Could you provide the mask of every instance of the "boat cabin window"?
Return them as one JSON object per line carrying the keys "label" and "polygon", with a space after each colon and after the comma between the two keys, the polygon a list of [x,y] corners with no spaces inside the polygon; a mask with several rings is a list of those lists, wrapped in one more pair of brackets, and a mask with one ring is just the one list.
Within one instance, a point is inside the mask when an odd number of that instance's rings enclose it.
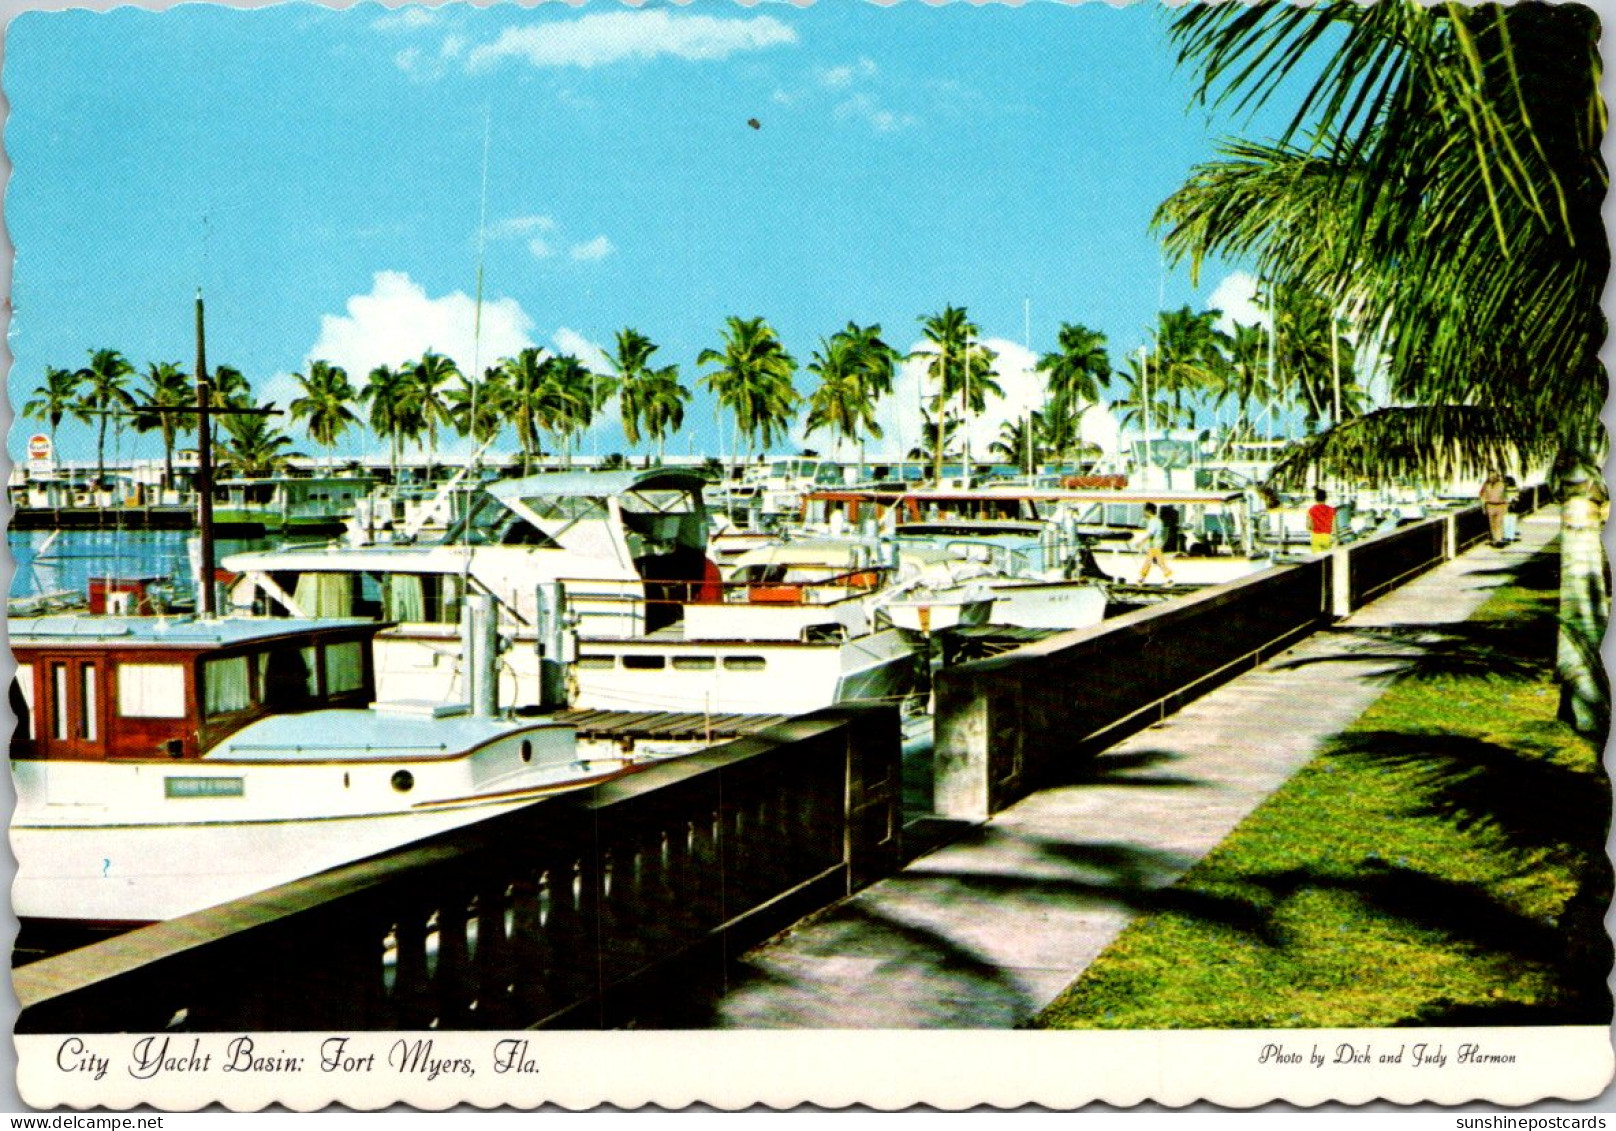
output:
{"label": "boat cabin window", "polygon": [[724,670],[745,671],[760,671],[766,669],[766,660],[761,656],[730,656],[723,659]]}
{"label": "boat cabin window", "polygon": [[50,668],[52,709],[52,723],[51,738],[64,742],[68,737],[68,665],[64,663],[51,663]]}
{"label": "boat cabin window", "polygon": [[125,718],[184,718],[186,714],[185,689],[185,668],[182,664],[122,663],[116,669],[118,716]]}
{"label": "boat cabin window", "polygon": [[353,615],[352,575],[341,573],[327,573],[307,572],[298,576],[294,593],[294,600],[305,616],[316,618],[327,617],[347,617]]}
{"label": "boat cabin window", "polygon": [[361,617],[405,623],[457,624],[460,618],[463,593],[462,579],[455,575],[364,572],[356,573],[311,573],[275,576],[276,583],[291,591],[295,602],[305,615],[323,617]]}
{"label": "boat cabin window", "polygon": [[335,695],[353,691],[362,688],[364,674],[362,645],[357,641],[324,645],[326,684],[327,694]]}
{"label": "boat cabin window", "polygon": [[209,717],[247,709],[252,701],[249,660],[246,655],[205,660],[203,665],[204,713]]}
{"label": "boat cabin window", "polygon": [[254,653],[204,660],[201,697],[206,718],[257,708],[273,711],[295,711],[318,706],[332,699],[360,691],[365,687],[365,644],[359,641],[341,641],[329,643],[300,645],[284,642]]}
{"label": "boat cabin window", "polygon": [[675,547],[700,548],[705,540],[704,521],[689,491],[678,489],[647,489],[624,492],[620,498],[620,508],[624,527],[632,558],[669,553]]}

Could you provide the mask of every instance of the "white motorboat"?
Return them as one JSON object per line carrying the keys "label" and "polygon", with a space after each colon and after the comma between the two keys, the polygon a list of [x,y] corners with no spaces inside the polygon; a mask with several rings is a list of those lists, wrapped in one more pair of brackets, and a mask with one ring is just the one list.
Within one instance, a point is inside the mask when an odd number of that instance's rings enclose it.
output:
{"label": "white motorboat", "polygon": [[899,633],[883,636],[869,620],[866,597],[885,583],[881,563],[818,570],[812,579],[778,585],[765,574],[725,577],[710,553],[703,477],[689,470],[551,473],[491,484],[447,538],[430,544],[297,548],[232,555],[223,564],[240,575],[231,595],[236,609],[272,615],[366,616],[391,623],[377,635],[378,684],[384,697],[452,701],[464,697],[454,652],[458,608],[468,593],[489,593],[499,604],[501,634],[512,644],[501,658],[500,703],[511,707],[550,706],[716,713],[796,713],[846,701],[901,699],[907,692],[912,651]]}
{"label": "white motorboat", "polygon": [[121,927],[179,916],[469,824],[561,791],[581,788],[636,769],[625,756],[581,757],[572,728],[543,719],[512,720],[468,707],[375,703],[371,642],[379,626],[368,620],[181,619],[61,616],[10,622],[9,632],[19,669],[11,700],[20,721],[10,749],[17,799],[10,840],[19,865],[12,895],[15,913],[28,924]]}

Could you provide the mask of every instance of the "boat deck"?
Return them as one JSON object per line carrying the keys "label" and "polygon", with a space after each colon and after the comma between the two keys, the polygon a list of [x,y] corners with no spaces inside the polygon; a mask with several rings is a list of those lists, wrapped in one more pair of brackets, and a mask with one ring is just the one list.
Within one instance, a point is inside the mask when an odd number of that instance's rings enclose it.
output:
{"label": "boat deck", "polygon": [[580,739],[606,739],[711,740],[743,737],[786,721],[791,716],[775,714],[706,714],[698,712],[645,712],[575,709],[567,709],[553,713],[553,722],[574,727]]}

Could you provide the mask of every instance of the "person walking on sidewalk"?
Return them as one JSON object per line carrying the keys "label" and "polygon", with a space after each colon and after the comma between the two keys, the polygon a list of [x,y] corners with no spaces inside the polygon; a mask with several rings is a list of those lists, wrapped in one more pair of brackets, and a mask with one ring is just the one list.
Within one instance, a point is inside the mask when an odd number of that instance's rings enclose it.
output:
{"label": "person walking on sidewalk", "polygon": [[1153,566],[1161,569],[1165,584],[1172,585],[1172,573],[1165,558],[1166,528],[1159,515],[1156,503],[1146,503],[1144,507],[1145,527],[1138,540],[1145,548],[1145,557],[1138,584],[1144,584]]}
{"label": "person walking on sidewalk", "polygon": [[1335,530],[1336,510],[1327,503],[1327,492],[1322,488],[1316,488],[1315,493],[1315,503],[1307,512],[1311,551],[1316,554],[1321,554],[1331,550]]}
{"label": "person walking on sidewalk", "polygon": [[1519,526],[1518,509],[1520,500],[1517,482],[1513,477],[1505,475],[1504,479],[1506,503],[1506,511],[1502,526],[1503,542],[1512,543],[1519,541]]}
{"label": "person walking on sidewalk", "polygon": [[1503,530],[1504,518],[1508,509],[1508,495],[1502,474],[1495,471],[1488,476],[1481,489],[1479,496],[1485,510],[1489,526],[1491,546],[1498,547],[1505,544]]}

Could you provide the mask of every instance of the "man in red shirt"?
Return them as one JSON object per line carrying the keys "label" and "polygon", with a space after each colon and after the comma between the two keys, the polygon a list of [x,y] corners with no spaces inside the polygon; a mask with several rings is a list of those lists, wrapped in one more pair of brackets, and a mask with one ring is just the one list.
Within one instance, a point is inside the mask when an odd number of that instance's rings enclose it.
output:
{"label": "man in red shirt", "polygon": [[1323,553],[1331,549],[1335,525],[1336,510],[1327,503],[1327,492],[1319,487],[1315,492],[1315,504],[1307,511],[1310,536],[1311,551],[1315,553]]}

